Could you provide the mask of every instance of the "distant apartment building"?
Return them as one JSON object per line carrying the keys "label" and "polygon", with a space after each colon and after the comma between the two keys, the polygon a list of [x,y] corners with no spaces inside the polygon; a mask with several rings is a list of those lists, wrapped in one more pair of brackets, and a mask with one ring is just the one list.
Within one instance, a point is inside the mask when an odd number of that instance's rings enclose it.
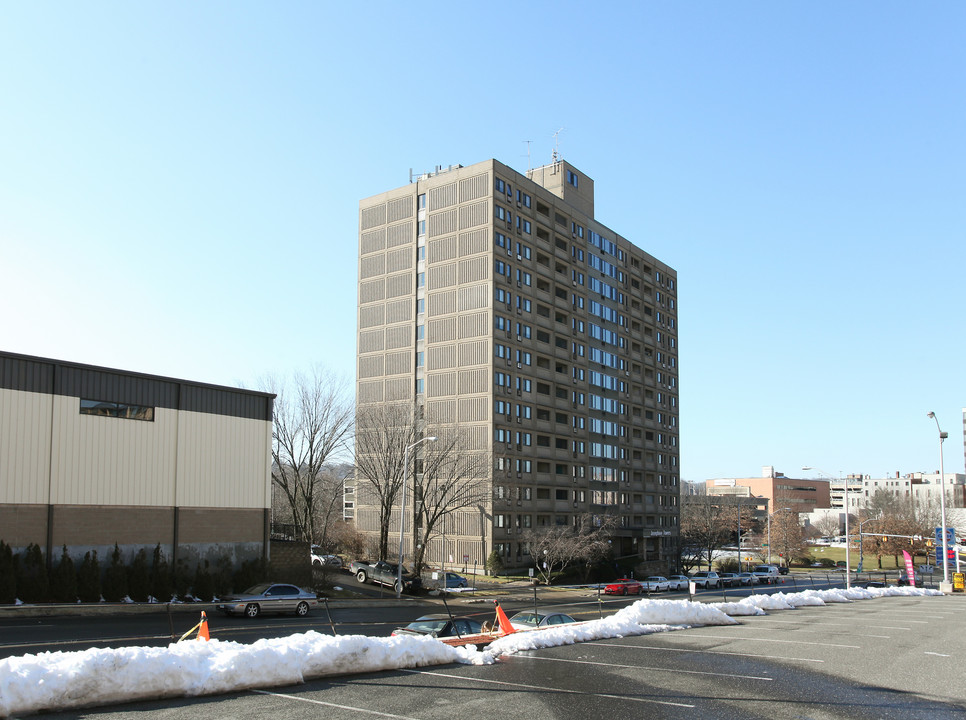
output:
{"label": "distant apartment building", "polygon": [[863,504],[862,498],[864,488],[862,475],[850,474],[840,478],[833,478],[829,480],[830,488],[830,505],[831,509],[843,510],[846,505],[846,488],[848,491],[848,503],[851,513],[855,513]]}
{"label": "distant apartment building", "polygon": [[[472,482],[487,489],[483,501],[456,514],[426,550],[429,562],[483,563],[494,549],[508,568],[534,565],[525,537],[529,532],[576,524],[579,518],[613,516],[616,520],[615,553],[667,564],[677,557],[679,505],[678,309],[676,272],[595,219],[593,180],[562,159],[522,174],[497,161],[489,160],[466,167],[453,166],[417,177],[409,184],[360,201],[357,390],[357,410],[395,404],[412,406],[418,418],[459,427],[471,441],[471,450],[489,455],[488,469]],[[379,511],[357,477],[353,510],[357,529],[371,536],[378,532]],[[394,512],[392,533],[399,534],[399,512]],[[406,554],[412,553],[412,538],[406,531]]]}
{"label": "distant apartment building", "polygon": [[914,472],[901,475],[897,472],[892,476],[881,478],[874,478],[870,475],[854,476],[860,484],[856,489],[854,482],[849,485],[849,492],[857,494],[857,502],[849,501],[853,512],[866,506],[877,492],[888,492],[901,497],[914,498],[921,501],[933,501],[938,504],[944,483],[946,505],[950,508],[966,508],[966,473],[946,473],[941,477],[939,472],[930,473]]}

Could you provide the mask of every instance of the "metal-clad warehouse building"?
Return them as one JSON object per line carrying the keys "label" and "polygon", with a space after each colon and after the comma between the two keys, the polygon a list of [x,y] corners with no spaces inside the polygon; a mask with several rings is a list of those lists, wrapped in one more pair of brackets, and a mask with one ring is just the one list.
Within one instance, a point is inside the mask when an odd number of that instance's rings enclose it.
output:
{"label": "metal-clad warehouse building", "polygon": [[268,554],[271,499],[271,444],[274,395],[29,356],[0,352],[0,538],[17,551],[34,542],[55,558],[64,544],[75,558],[92,549],[105,558],[116,543],[126,552],[160,545],[170,560],[229,557],[234,563]]}

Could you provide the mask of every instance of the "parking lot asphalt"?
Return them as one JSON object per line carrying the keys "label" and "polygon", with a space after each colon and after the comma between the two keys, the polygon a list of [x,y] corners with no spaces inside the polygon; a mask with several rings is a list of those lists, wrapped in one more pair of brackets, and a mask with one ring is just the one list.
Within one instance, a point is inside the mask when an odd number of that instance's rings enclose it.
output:
{"label": "parking lot asphalt", "polygon": [[535,720],[566,718],[678,718],[713,717],[719,720],[754,718],[797,719],[966,718],[966,688],[961,679],[966,655],[961,642],[966,635],[966,603],[962,595],[938,597],[895,597],[770,612],[767,616],[740,617],[738,625],[694,628],[564,646],[510,656],[491,666],[448,666],[316,680],[300,686],[214,697],[145,703],[42,716],[66,718],[108,717],[114,720],[133,720],[148,712],[155,718],[237,717],[282,719],[324,716],[333,720],[364,717],[405,718],[428,720],[482,715]]}

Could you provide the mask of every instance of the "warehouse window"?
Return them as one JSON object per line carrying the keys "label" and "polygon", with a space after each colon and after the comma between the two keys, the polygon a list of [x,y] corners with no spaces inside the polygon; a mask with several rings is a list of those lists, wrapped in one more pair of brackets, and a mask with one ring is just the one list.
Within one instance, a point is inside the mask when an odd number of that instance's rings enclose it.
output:
{"label": "warehouse window", "polygon": [[81,399],[80,404],[80,413],[84,414],[127,419],[154,421],[154,407]]}

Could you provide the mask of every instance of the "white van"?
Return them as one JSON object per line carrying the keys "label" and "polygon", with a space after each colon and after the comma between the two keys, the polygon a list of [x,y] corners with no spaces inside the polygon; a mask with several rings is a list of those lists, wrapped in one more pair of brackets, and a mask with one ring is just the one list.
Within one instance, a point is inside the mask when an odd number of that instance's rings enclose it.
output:
{"label": "white van", "polygon": [[780,574],[777,566],[771,565],[759,565],[754,568],[752,572],[757,579],[759,584],[773,584],[777,582]]}

